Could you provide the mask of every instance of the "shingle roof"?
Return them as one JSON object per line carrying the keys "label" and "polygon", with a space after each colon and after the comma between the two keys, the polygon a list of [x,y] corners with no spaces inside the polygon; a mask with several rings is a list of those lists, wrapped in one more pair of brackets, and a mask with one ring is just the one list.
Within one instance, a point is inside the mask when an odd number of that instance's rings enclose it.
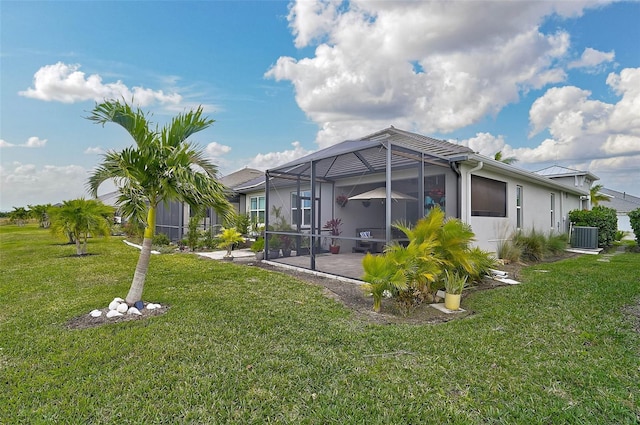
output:
{"label": "shingle roof", "polygon": [[600,205],[615,209],[619,213],[627,213],[633,210],[640,208],[640,198],[625,193],[606,188],[602,188],[598,192],[610,197],[608,202],[601,202]]}
{"label": "shingle roof", "polygon": [[386,151],[385,146],[390,143],[395,153],[392,160],[393,168],[414,165],[416,160],[420,160],[423,155],[446,166],[448,162],[448,158],[457,155],[474,153],[470,148],[390,127],[380,131],[355,140],[348,140],[310,154],[269,170],[273,174],[289,174],[310,176],[310,162],[316,162],[316,176],[329,179],[358,175],[369,172],[381,171],[385,169],[386,163]]}

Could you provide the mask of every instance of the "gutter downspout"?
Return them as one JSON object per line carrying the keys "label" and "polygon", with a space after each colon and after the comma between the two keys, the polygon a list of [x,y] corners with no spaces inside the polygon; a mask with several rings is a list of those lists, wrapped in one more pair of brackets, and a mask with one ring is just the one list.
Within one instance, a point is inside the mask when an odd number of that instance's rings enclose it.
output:
{"label": "gutter downspout", "polygon": [[457,195],[456,218],[461,218],[462,190],[461,171],[460,171],[458,162],[450,162],[450,167],[456,175],[457,187]]}
{"label": "gutter downspout", "polygon": [[470,225],[471,213],[471,177],[473,173],[482,169],[484,164],[481,160],[474,168],[470,169],[467,173],[467,181],[466,204],[466,223]]}

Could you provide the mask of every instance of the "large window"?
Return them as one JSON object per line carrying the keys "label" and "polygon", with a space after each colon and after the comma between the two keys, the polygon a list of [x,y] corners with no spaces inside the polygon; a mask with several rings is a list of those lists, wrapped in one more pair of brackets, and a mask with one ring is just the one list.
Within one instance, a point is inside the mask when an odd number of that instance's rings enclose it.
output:
{"label": "large window", "polygon": [[300,212],[298,212],[298,202],[297,193],[292,193],[291,197],[292,215],[291,213],[292,221],[292,225],[297,225],[300,217],[300,225],[303,227],[307,227],[311,225],[311,191],[300,191]]}
{"label": "large window", "polygon": [[507,199],[506,183],[499,181],[473,175],[471,177],[471,216],[506,217],[506,197]]}
{"label": "large window", "polygon": [[516,188],[516,225],[517,229],[521,229],[523,226],[523,211],[522,207],[523,197],[523,187],[518,185]]}
{"label": "large window", "polygon": [[253,222],[264,223],[265,221],[265,196],[256,196],[254,197],[250,197],[250,208],[249,212],[251,221]]}

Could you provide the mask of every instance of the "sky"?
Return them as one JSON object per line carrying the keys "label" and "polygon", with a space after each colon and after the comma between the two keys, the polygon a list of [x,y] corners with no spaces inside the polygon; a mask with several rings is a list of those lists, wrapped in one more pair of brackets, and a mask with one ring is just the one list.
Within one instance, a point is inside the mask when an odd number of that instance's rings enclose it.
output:
{"label": "sky", "polygon": [[[86,119],[95,104],[106,99],[131,99],[161,127],[177,114],[201,105],[215,124],[190,138],[202,147],[224,175],[245,167],[267,169],[339,142],[367,135],[391,126],[468,146],[481,154],[492,156],[498,151],[518,159],[516,166],[532,171],[555,165],[593,172],[604,186],[640,197],[640,3],[600,1],[290,1],[0,1],[0,211],[85,197],[87,178],[108,150],[121,150],[134,142],[117,124],[98,125]],[[114,190],[107,183],[98,193]]]}

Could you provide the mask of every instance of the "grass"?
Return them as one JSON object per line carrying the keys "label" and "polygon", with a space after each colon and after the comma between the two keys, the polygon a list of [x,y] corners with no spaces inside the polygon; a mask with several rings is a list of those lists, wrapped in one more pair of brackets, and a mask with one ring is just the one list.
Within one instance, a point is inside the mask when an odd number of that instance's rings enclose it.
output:
{"label": "grass", "polygon": [[116,238],[89,241],[89,256],[77,259],[74,246],[63,245],[46,231],[31,227],[0,226],[0,423],[257,423],[327,424],[331,423],[546,424],[550,423],[637,424],[640,418],[640,338],[622,308],[640,301],[640,263],[638,254],[618,254],[607,263],[592,255],[526,269],[522,278],[526,284],[473,293],[463,300],[463,308],[476,312],[471,317],[438,325],[371,325],[360,322],[345,308],[322,295],[321,290],[284,275],[250,267],[202,259],[190,254],[153,256],[145,290],[145,300],[170,305],[168,313],[154,318],[81,330],[67,330],[66,321],[108,304],[113,297],[126,294],[139,253]]}

